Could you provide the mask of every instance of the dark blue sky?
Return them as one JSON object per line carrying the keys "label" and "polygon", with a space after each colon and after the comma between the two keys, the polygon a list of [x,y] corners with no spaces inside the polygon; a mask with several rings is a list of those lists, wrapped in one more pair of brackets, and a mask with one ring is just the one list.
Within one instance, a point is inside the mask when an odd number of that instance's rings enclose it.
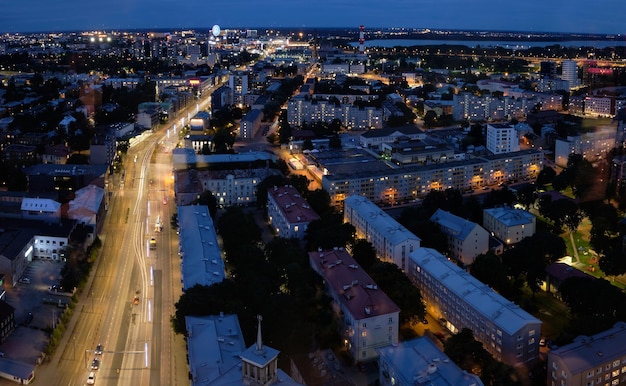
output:
{"label": "dark blue sky", "polygon": [[318,0],[304,2],[296,0],[64,0],[57,1],[42,0],[2,0],[0,11],[0,32],[55,31],[76,30],[152,28],[208,28],[216,23],[224,28],[235,27],[357,27],[362,24],[371,29],[377,27],[410,27],[414,28],[568,32],[626,34],[626,0],[530,0],[511,2],[500,0]]}

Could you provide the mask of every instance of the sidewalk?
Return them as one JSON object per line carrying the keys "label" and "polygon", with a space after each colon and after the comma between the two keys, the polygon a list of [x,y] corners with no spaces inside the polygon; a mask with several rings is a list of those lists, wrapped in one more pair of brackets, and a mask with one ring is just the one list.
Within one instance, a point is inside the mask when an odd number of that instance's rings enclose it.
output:
{"label": "sidewalk", "polygon": [[47,357],[35,371],[35,378],[33,384],[38,384],[38,380],[42,380],[40,384],[47,384],[50,379],[54,379],[53,373],[58,372],[58,366],[68,346],[68,342],[73,334],[78,318],[77,314],[81,306],[83,306],[86,302],[86,297],[92,285],[95,276],[94,273],[98,269],[105,243],[106,235],[102,233],[99,237],[102,243],[102,246],[99,254],[95,262],[85,287],[78,295],[78,302],[76,306],[64,333],[54,353],[51,357]]}

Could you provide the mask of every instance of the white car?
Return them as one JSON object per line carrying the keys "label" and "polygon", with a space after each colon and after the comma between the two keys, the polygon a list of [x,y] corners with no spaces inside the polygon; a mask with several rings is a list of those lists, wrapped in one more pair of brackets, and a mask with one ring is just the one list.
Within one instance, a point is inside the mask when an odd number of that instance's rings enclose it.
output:
{"label": "white car", "polygon": [[90,372],[86,383],[90,385],[96,384],[95,383],[95,372],[91,371],[93,372]]}

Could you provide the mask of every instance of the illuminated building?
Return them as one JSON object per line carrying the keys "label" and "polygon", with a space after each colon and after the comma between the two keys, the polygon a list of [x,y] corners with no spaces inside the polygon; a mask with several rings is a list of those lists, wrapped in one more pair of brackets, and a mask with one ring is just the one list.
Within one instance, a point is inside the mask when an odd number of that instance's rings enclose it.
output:
{"label": "illuminated building", "polygon": [[344,199],[344,222],[349,223],[355,227],[357,237],[364,239],[371,243],[375,250],[378,258],[384,261],[393,263],[403,270],[407,268],[406,266],[408,254],[414,250],[420,247],[421,239],[408,230],[367,198],[360,196],[353,195]]}
{"label": "illuminated building", "polygon": [[539,342],[542,322],[479,281],[435,250],[430,248],[420,248],[410,254],[408,277],[420,290],[429,313],[437,318],[444,318],[446,327],[454,334],[465,328],[472,330],[475,339],[483,344],[484,348],[497,360],[513,366],[525,364],[530,365],[539,359]]}
{"label": "illuminated building", "polygon": [[386,346],[398,345],[399,340],[398,336],[399,328],[399,308],[377,285],[370,277],[342,247],[328,250],[309,252],[309,260],[312,267],[323,279],[334,310],[341,318],[344,342],[345,348],[355,361],[369,361],[378,357],[376,349]]}

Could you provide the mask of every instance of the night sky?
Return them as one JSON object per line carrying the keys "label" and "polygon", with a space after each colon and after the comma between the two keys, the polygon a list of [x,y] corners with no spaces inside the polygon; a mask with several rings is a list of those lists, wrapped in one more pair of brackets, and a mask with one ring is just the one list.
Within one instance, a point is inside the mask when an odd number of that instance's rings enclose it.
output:
{"label": "night sky", "polygon": [[565,32],[626,34],[626,0],[531,0],[510,2],[501,0],[326,0],[301,1],[295,0],[64,0],[57,1],[42,0],[3,0],[0,9],[0,32],[28,32],[82,30],[110,30],[166,28],[176,29],[187,28],[209,28],[216,23],[225,28],[256,27],[357,27],[362,24],[371,29],[378,27],[403,27],[414,28],[521,31],[540,32]]}

